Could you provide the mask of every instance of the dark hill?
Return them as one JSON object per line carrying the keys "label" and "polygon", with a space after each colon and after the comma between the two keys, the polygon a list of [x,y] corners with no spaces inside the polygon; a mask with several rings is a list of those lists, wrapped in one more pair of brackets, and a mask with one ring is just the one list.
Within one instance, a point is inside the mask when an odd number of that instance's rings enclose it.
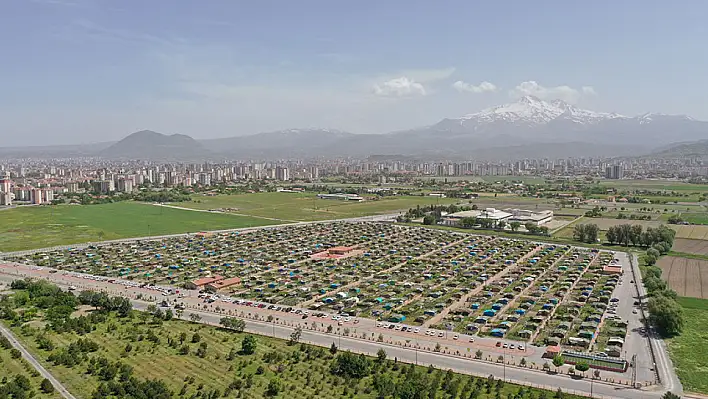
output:
{"label": "dark hill", "polygon": [[101,155],[108,158],[121,159],[177,160],[199,160],[209,156],[210,152],[204,148],[204,146],[189,136],[177,134],[167,135],[148,130],[144,130],[132,134],[112,145],[101,152]]}

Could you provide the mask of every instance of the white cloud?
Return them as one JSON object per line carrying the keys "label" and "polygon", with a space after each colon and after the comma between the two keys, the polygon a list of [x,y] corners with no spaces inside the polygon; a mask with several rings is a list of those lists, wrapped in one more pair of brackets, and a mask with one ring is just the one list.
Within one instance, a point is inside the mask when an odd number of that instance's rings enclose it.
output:
{"label": "white cloud", "polygon": [[374,94],[379,96],[390,97],[426,96],[426,90],[422,84],[414,80],[404,76],[392,79],[380,84],[375,84],[373,88]]}
{"label": "white cloud", "polygon": [[517,98],[529,95],[537,97],[541,99],[559,99],[571,103],[575,103],[583,96],[596,94],[595,90],[590,86],[584,86],[579,90],[566,85],[551,87],[545,87],[539,84],[535,81],[526,81],[521,83],[511,90],[509,94],[512,98]]}
{"label": "white cloud", "polygon": [[497,86],[489,82],[485,81],[481,82],[480,84],[475,86],[474,84],[468,83],[461,81],[457,81],[451,86],[460,92],[483,93],[490,92],[494,92],[498,90]]}
{"label": "white cloud", "polygon": [[588,95],[597,95],[597,93],[593,87],[591,86],[583,86],[582,89],[582,93]]}

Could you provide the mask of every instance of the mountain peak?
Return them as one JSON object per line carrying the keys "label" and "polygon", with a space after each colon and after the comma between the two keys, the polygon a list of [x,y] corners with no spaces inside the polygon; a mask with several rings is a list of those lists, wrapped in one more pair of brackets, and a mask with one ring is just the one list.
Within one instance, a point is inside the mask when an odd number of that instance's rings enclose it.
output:
{"label": "mountain peak", "polygon": [[563,121],[568,121],[578,124],[595,124],[604,120],[618,118],[623,116],[616,114],[600,113],[578,108],[559,99],[546,101],[534,96],[526,95],[515,102],[485,109],[479,112],[467,115],[461,118],[456,119],[462,125],[470,124],[485,125],[496,123],[501,123],[531,127],[544,125],[556,120]]}

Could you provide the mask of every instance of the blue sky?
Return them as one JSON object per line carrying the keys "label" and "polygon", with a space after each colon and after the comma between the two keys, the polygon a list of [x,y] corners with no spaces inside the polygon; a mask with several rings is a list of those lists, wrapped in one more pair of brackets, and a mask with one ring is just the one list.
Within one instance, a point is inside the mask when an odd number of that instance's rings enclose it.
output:
{"label": "blue sky", "polygon": [[5,0],[0,18],[0,116],[1,146],[96,142],[116,139],[141,129],[188,134],[196,138],[226,137],[294,127],[329,127],[360,133],[378,133],[421,126],[507,102],[526,92],[544,98],[561,98],[587,108],[633,115],[648,112],[678,113],[708,120],[708,34],[704,16],[708,14],[708,2],[640,0],[606,1],[488,1],[361,0],[353,2],[322,0],[281,1],[191,0]]}

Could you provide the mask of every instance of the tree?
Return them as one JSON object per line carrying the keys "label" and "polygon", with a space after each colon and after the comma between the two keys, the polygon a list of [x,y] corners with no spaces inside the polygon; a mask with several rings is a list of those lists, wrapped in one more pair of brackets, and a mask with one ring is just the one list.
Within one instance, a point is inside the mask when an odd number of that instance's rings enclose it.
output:
{"label": "tree", "polygon": [[294,330],[290,335],[289,342],[288,340],[288,345],[292,346],[298,343],[301,337],[302,332],[302,328],[299,326],[294,329]]}
{"label": "tree", "polygon": [[434,216],[430,215],[426,215],[423,220],[423,224],[426,225],[432,225],[436,223],[436,219]]}
{"label": "tree", "polygon": [[230,317],[221,318],[219,323],[225,328],[234,330],[238,332],[243,332],[245,328],[245,322],[241,319]]}
{"label": "tree", "polygon": [[198,333],[194,333],[191,340],[193,344],[194,343],[197,343],[201,341],[201,337]]}
{"label": "tree", "polygon": [[563,357],[559,354],[554,357],[552,362],[553,364],[556,368],[563,366],[565,363]]}
{"label": "tree", "polygon": [[332,355],[336,354],[338,349],[334,342],[333,341],[330,347],[329,351]]}
{"label": "tree", "polygon": [[579,361],[575,366],[575,369],[583,373],[587,371],[590,367],[588,363],[583,361]]}
{"label": "tree", "polygon": [[54,392],[54,387],[52,383],[47,379],[43,379],[40,385],[40,389],[41,389],[43,393],[49,394],[53,392]]}
{"label": "tree", "polygon": [[182,345],[186,339],[187,337],[187,336],[186,332],[181,332],[179,336],[180,345]]}
{"label": "tree", "polygon": [[270,380],[266,389],[266,395],[269,396],[275,396],[280,392],[281,388],[281,384],[280,380],[276,377],[275,377]]}
{"label": "tree", "polygon": [[331,369],[332,374],[339,375],[344,377],[355,378],[359,379],[368,375],[370,371],[370,361],[364,354],[356,355],[347,350],[347,352],[339,353],[332,364]]}
{"label": "tree", "polygon": [[683,309],[676,301],[662,295],[650,297],[648,304],[648,308],[650,315],[650,320],[659,330],[664,336],[674,336],[680,334],[684,326],[683,313]]}
{"label": "tree", "polygon": [[183,314],[184,314],[184,310],[180,308],[177,308],[175,312],[178,319],[181,319]]}
{"label": "tree", "polygon": [[506,221],[502,220],[499,220],[497,224],[497,228],[502,229],[504,229],[506,225]]}
{"label": "tree", "polygon": [[585,242],[586,233],[585,230],[585,225],[583,224],[576,224],[574,227],[573,232],[573,236],[574,240],[582,242]]}
{"label": "tree", "polygon": [[377,351],[377,359],[379,363],[383,363],[386,359],[387,355],[386,351],[382,348]]}
{"label": "tree", "polygon": [[164,315],[163,317],[165,321],[169,321],[172,320],[173,316],[173,313],[171,309],[167,309],[166,311],[165,309]]}
{"label": "tree", "polygon": [[671,392],[667,392],[660,398],[663,399],[681,399],[681,397]]}
{"label": "tree", "polygon": [[22,355],[21,351],[15,348],[13,348],[10,350],[10,354],[13,359],[18,359],[22,357]]}
{"label": "tree", "polygon": [[189,317],[191,322],[196,323],[197,323],[201,320],[201,316],[199,314],[195,313],[190,313],[190,315]]}
{"label": "tree", "polygon": [[513,232],[517,232],[521,225],[521,223],[517,221],[512,221],[514,222],[510,222],[510,228]]}
{"label": "tree", "polygon": [[254,354],[257,346],[257,341],[254,335],[248,335],[243,339],[242,344],[241,353],[247,355],[249,355]]}
{"label": "tree", "polygon": [[482,351],[478,349],[475,353],[475,358],[477,359],[481,359],[483,355],[483,352]]}

